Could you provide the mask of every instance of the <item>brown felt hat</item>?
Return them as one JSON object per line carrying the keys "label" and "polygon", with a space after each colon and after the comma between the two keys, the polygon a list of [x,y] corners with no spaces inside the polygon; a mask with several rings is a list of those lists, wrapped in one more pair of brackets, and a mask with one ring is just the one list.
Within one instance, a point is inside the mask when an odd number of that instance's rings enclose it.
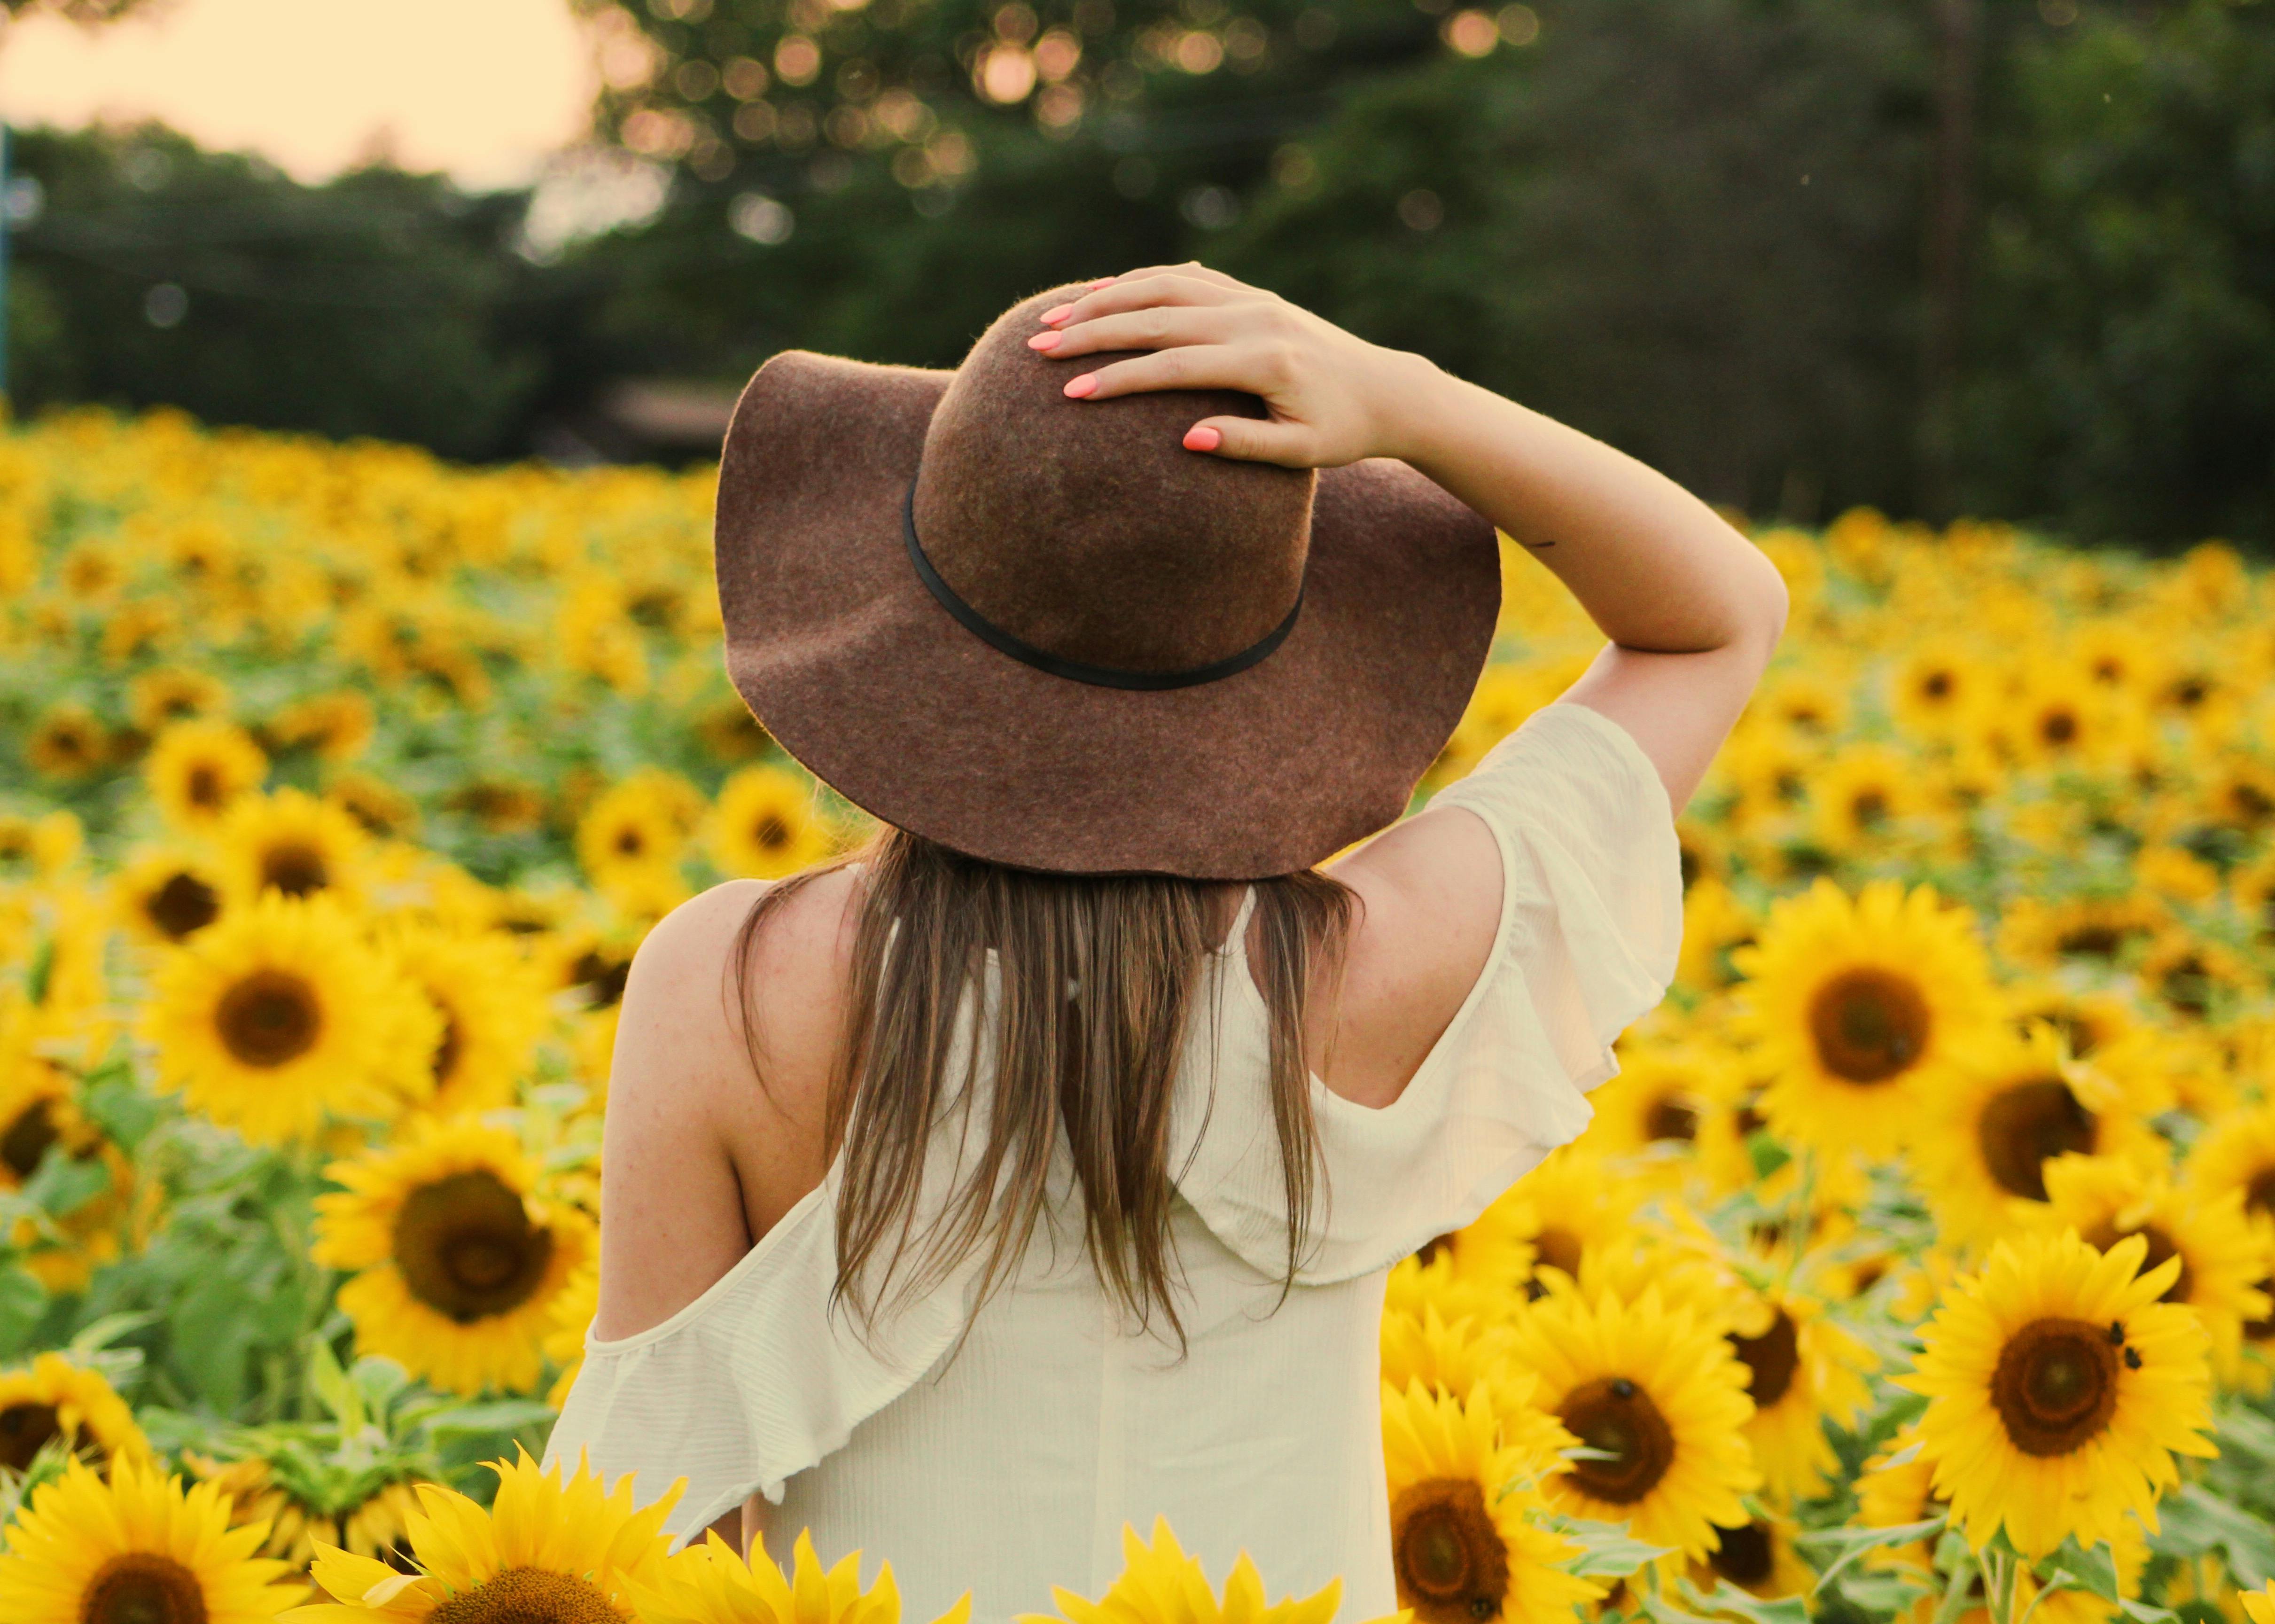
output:
{"label": "brown felt hat", "polygon": [[954,373],[877,366],[793,351],[772,358],[743,392],[723,449],[716,517],[716,564],[731,681],[769,733],[816,775],[876,817],[968,855],[1029,869],[1253,880],[1302,870],[1394,820],[1460,718],[1490,647],[1499,605],[1499,552],[1491,525],[1402,462],[1376,459],[1314,473],[1184,450],[1182,434],[1204,416],[1264,414],[1255,397],[1226,391],[1156,391],[1085,403],[1062,395],[1065,381],[1117,357],[1056,363],[1026,346],[1043,311],[1082,293],[1079,285],[1035,294],[996,320]]}

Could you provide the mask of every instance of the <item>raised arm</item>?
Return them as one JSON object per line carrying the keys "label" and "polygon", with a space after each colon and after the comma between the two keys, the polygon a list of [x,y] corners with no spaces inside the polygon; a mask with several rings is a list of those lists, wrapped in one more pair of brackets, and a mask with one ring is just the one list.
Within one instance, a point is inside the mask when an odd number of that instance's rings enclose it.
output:
{"label": "raised arm", "polygon": [[[1656,770],[1674,812],[1685,805],[1764,671],[1785,625],[1786,590],[1769,561],[1703,502],[1657,472],[1595,439],[1444,372],[1423,357],[1372,345],[1274,296],[1191,265],[1144,269],[1104,283],[1048,315],[1032,346],[1070,365],[1066,393],[1080,400],[1162,388],[1231,388],[1262,397],[1269,419],[1213,418],[1192,425],[1183,442],[1191,451],[1299,466],[1333,466],[1374,456],[1400,457],[1494,522],[1563,581],[1611,641],[1561,701],[1585,705],[1624,728]],[[1394,1100],[1466,997],[1492,949],[1500,913],[1500,859],[1493,835],[1480,819],[1450,808],[1407,820],[1334,867],[1365,903],[1365,922],[1352,947],[1340,1009],[1314,1036],[1313,1066],[1338,1093],[1372,1106]],[[1132,349],[1150,352],[1085,371],[1080,356]]]}

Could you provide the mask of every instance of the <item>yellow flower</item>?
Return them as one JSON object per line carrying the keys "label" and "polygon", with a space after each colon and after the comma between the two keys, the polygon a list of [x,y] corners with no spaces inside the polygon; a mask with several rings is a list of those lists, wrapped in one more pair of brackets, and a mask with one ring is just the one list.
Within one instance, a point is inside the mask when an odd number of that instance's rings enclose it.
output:
{"label": "yellow flower", "polygon": [[2255,1232],[2244,1212],[2242,1192],[2231,1188],[2214,1197],[2193,1197],[2162,1176],[2122,1158],[2066,1154],[2044,1165],[2048,1203],[2043,1209],[2015,1203],[2018,1214],[2046,1229],[2074,1228],[2088,1244],[2105,1252],[2125,1235],[2140,1235],[2147,1240],[2144,1273],[2177,1256],[2181,1266],[2160,1300],[2193,1308],[2211,1333],[2215,1355],[2226,1360],[2235,1354],[2243,1323],[2267,1318],[2275,1309],[2258,1285],[2275,1264],[2275,1236]]}
{"label": "yellow flower", "polygon": [[288,1572],[284,1564],[255,1557],[265,1530],[258,1526],[229,1529],[227,1499],[212,1484],[200,1484],[184,1492],[181,1482],[126,1456],[116,1461],[108,1483],[78,1460],[69,1463],[62,1478],[41,1485],[8,1531],[5,1553],[0,1555],[0,1616],[13,1624],[253,1624],[276,1618],[300,1597],[299,1586],[276,1582]]}
{"label": "yellow flower", "polygon": [[742,877],[776,879],[798,872],[828,856],[835,843],[827,823],[816,813],[814,784],[804,775],[768,765],[737,771],[723,786],[711,816],[710,846],[714,862],[722,872]]}
{"label": "yellow flower", "polygon": [[2021,1035],[2002,1028],[1970,1045],[1924,1104],[1925,1130],[1917,1138],[1913,1152],[1918,1176],[1946,1241],[1966,1247],[1989,1242],[2011,1227],[2013,1202],[2046,1202],[2045,1164],[2062,1153],[2118,1154],[2158,1162],[2164,1152],[2145,1120],[2168,1099],[2168,1083],[2130,1054],[2113,1064],[2082,1065],[2064,1054],[2058,1032],[2048,1023],[2034,1023]]}
{"label": "yellow flower", "polygon": [[146,851],[136,856],[114,876],[111,882],[117,915],[134,936],[153,943],[180,943],[218,919],[223,905],[220,874],[200,853],[171,849]]}
{"label": "yellow flower", "polygon": [[174,723],[160,732],[144,766],[145,781],[162,813],[177,827],[193,832],[209,832],[238,797],[258,788],[268,773],[268,759],[243,729],[220,721],[191,721]]}
{"label": "yellow flower", "polygon": [[1965,910],[1943,907],[1932,890],[1875,880],[1853,900],[1827,880],[1818,879],[1806,894],[1774,903],[1757,946],[1738,950],[1733,958],[1747,979],[1745,1027],[1770,1077],[1760,1107],[1780,1137],[1817,1147],[1884,1156],[1911,1137],[1923,1090],[1947,1073],[1955,1053],[1995,1017],[1987,964]]}
{"label": "yellow flower", "polygon": [[322,759],[334,762],[352,759],[365,750],[374,729],[373,707],[367,697],[351,691],[336,691],[311,695],[284,706],[268,721],[263,731],[280,749],[304,745]]}
{"label": "yellow flower", "polygon": [[1924,808],[1917,763],[1913,755],[1885,744],[1859,744],[1839,749],[1810,782],[1810,833],[1822,850],[1839,856],[1855,855],[1886,841]]}
{"label": "yellow flower", "polygon": [[232,1462],[209,1461],[192,1454],[186,1459],[202,1479],[212,1483],[231,1499],[231,1526],[257,1523],[266,1531],[260,1552],[290,1564],[297,1571],[305,1572],[314,1560],[318,1545],[344,1547],[355,1555],[388,1560],[408,1554],[408,1520],[419,1511],[413,1484],[404,1479],[381,1484],[353,1506],[329,1510],[304,1502],[279,1480],[270,1462],[256,1456]]}
{"label": "yellow flower", "polygon": [[1629,1523],[1635,1537],[1703,1559],[1713,1547],[1715,1525],[1736,1526],[1748,1520],[1739,1497],[1759,1484],[1742,1432],[1753,1408],[1745,1394],[1747,1373],[1719,1334],[1699,1324],[1688,1308],[1666,1309],[1654,1288],[1631,1305],[1607,1291],[1591,1303],[1572,1293],[1557,1293],[1537,1304],[1516,1323],[1515,1363],[1538,1375],[1540,1405],[1599,1456],[1576,1460],[1547,1486],[1550,1499],[1580,1517]]}
{"label": "yellow flower", "polygon": [[597,1265],[587,1265],[574,1273],[555,1300],[552,1310],[551,1326],[541,1345],[541,1351],[561,1371],[547,1395],[547,1402],[556,1410],[564,1406],[583,1365],[586,1336],[598,1308],[599,1278]]}
{"label": "yellow flower", "polygon": [[110,755],[110,738],[101,721],[83,705],[66,704],[55,706],[40,718],[25,745],[25,759],[36,772],[57,778],[76,779],[88,775],[104,765]]}
{"label": "yellow flower", "polygon": [[1958,1281],[1923,1333],[1924,1346],[1915,1371],[1899,1383],[1931,1399],[1919,1425],[1938,1490],[1978,1548],[2002,1525],[2014,1546],[2032,1559],[2048,1554],[2071,1534],[2083,1543],[2121,1537],[2128,1512],[2155,1531],[2154,1500],[2178,1478],[2173,1454],[2211,1455],[2208,1335],[2190,1310],[2158,1301],[2179,1269],[2177,1259],[2142,1274],[2146,1237],[2130,1235],[2103,1254],[2070,1233],[1997,1243],[1983,1272]]}
{"label": "yellow flower", "polygon": [[138,676],[129,687],[128,714],[137,729],[155,736],[172,723],[217,714],[228,706],[228,687],[209,672],[185,667],[162,667]]}
{"label": "yellow flower", "polygon": [[1423,1624],[1475,1624],[1479,1618],[1498,1618],[1508,1624],[1568,1624],[1573,1606],[1601,1597],[1603,1588],[1562,1570],[1580,1548],[1529,1517],[1546,1509],[1538,1484],[1564,1465],[1555,1452],[1577,1443],[1560,1427],[1533,1428],[1530,1444],[1507,1438],[1489,1388],[1480,1386],[1465,1396],[1433,1393],[1417,1381],[1402,1392],[1385,1385],[1383,1424],[1394,1569],[1401,1605]]}
{"label": "yellow flower", "polygon": [[2250,1624],[2275,1624],[2275,1581],[2259,1590],[2243,1593],[2241,1598],[2242,1606]]}
{"label": "yellow flower", "polygon": [[0,1465],[25,1471],[49,1440],[61,1437],[77,1451],[92,1451],[99,1462],[148,1457],[148,1446],[130,1409],[99,1371],[73,1363],[59,1352],[42,1352],[26,1367],[0,1372]]}
{"label": "yellow flower", "polygon": [[430,1060],[431,1090],[420,1100],[421,1107],[443,1118],[509,1105],[551,1016],[540,982],[510,940],[495,933],[478,933],[405,924],[389,932],[382,940],[404,978],[421,992],[439,1016],[441,1034]]}
{"label": "yellow flower", "polygon": [[1717,1545],[1704,1560],[1692,1562],[1693,1582],[1710,1590],[1717,1581],[1725,1581],[1765,1601],[1807,1594],[1816,1585],[1817,1573],[1801,1558],[1793,1542],[1795,1528],[1788,1520],[1764,1515],[1755,1517],[1742,1524],[1716,1528]]}
{"label": "yellow flower", "polygon": [[[889,1561],[881,1563],[873,1584],[865,1592],[859,1582],[860,1551],[852,1552],[825,1571],[806,1530],[800,1530],[795,1545],[791,1575],[788,1579],[760,1550],[746,1561],[715,1534],[666,1560],[649,1582],[634,1583],[631,1589],[642,1624],[899,1624],[902,1605]],[[967,1624],[971,1608],[969,1591],[933,1624]]]}
{"label": "yellow flower", "polygon": [[631,1476],[620,1477],[609,1491],[583,1462],[564,1481],[565,1464],[545,1474],[524,1454],[514,1462],[494,1462],[501,1484],[488,1510],[465,1496],[431,1483],[416,1485],[420,1510],[406,1518],[418,1571],[408,1575],[375,1560],[322,1545],[313,1566],[312,1579],[333,1600],[298,1608],[286,1616],[294,1624],[531,1624],[540,1620],[571,1624],[630,1624],[632,1587],[654,1581],[669,1541],[660,1530],[684,1486],[676,1483],[656,1502],[636,1510]]}
{"label": "yellow flower", "polygon": [[1341,1598],[1342,1581],[1334,1580],[1308,1598],[1267,1602],[1262,1577],[1244,1552],[1236,1561],[1221,1601],[1209,1585],[1199,1560],[1184,1553],[1164,1519],[1157,1518],[1150,1546],[1126,1523],[1122,1533],[1126,1569],[1095,1603],[1063,1588],[1054,1587],[1053,1598],[1064,1620],[1047,1614],[1017,1614],[1017,1624],[1330,1624]]}
{"label": "yellow flower", "polygon": [[1756,1336],[1729,1333],[1727,1339],[1748,1373],[1747,1393],[1756,1408],[1744,1430],[1768,1495],[1783,1505],[1822,1492],[1840,1464],[1825,1424],[1851,1429],[1871,1401],[1865,1379],[1876,1370],[1879,1360],[1867,1347],[1829,1320],[1823,1302],[1795,1289],[1770,1293],[1771,1323]]}
{"label": "yellow flower", "polygon": [[648,768],[633,774],[603,792],[583,814],[577,829],[576,844],[579,863],[596,888],[613,896],[622,893],[645,897],[680,883],[676,873],[690,833],[704,810],[699,794],[676,775]]}
{"label": "yellow flower", "polygon": [[426,1089],[439,1031],[432,1011],[359,936],[337,908],[322,897],[300,901],[267,893],[169,951],[153,978],[153,996],[142,1013],[142,1035],[157,1047],[160,1086],[184,1093],[193,1108],[264,1144],[313,1137],[329,1115],[385,1119]]}
{"label": "yellow flower", "polygon": [[1436,1302],[1425,1299],[1415,1311],[1388,1306],[1379,1325],[1381,1381],[1394,1392],[1403,1392],[1410,1383],[1417,1382],[1433,1391],[1463,1394],[1481,1382],[1505,1386],[1513,1378],[1508,1361],[1514,1335],[1506,1325],[1492,1323],[1474,1315],[1459,1314],[1448,1323]]}
{"label": "yellow flower", "polygon": [[594,1250],[591,1223],[573,1207],[539,1197],[536,1169],[510,1132],[472,1121],[421,1119],[397,1141],[327,1169],[344,1190],[318,1197],[314,1259],[331,1267],[359,1273],[339,1290],[338,1303],[356,1326],[359,1350],[389,1357],[436,1386],[471,1394],[492,1386],[525,1393],[537,1385],[558,1298]]}
{"label": "yellow flower", "polygon": [[369,837],[347,811],[288,788],[269,796],[243,796],[226,812],[215,833],[226,896],[233,903],[272,893],[301,899],[321,893],[347,903],[360,897]]}

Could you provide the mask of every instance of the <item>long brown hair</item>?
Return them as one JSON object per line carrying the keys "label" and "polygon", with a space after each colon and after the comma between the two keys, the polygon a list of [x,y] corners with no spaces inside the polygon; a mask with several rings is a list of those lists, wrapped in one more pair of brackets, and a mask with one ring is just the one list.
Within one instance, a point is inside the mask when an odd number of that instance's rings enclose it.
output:
{"label": "long brown hair", "polygon": [[[1155,873],[1097,876],[1033,872],[975,859],[888,825],[867,847],[768,888],[744,919],[732,963],[736,1001],[762,1087],[767,1075],[751,984],[754,945],[768,918],[819,874],[859,861],[865,868],[844,1025],[827,1098],[827,1145],[845,1159],[836,1211],[837,1290],[863,1318],[937,1286],[951,1269],[985,1248],[980,1300],[1003,1285],[1048,1216],[1046,1182],[1056,1146],[1067,1146],[1082,1198],[1084,1244],[1102,1286],[1143,1328],[1158,1311],[1183,1341],[1173,1291],[1171,1101],[1225,886]],[[1303,1035],[1306,994],[1317,969],[1336,987],[1357,898],[1339,881],[1311,870],[1256,882],[1260,954],[1251,968],[1269,1010],[1269,1091],[1278,1137],[1289,1241],[1282,1292],[1293,1280],[1321,1192]],[[954,1192],[926,1194],[936,1215],[917,1234],[926,1141],[948,1099],[959,1004],[983,982],[988,949],[1000,959],[1001,996],[990,1034],[972,1019],[964,1061],[975,1080],[983,1042],[994,1054],[986,1142]],[[880,1269],[871,1297],[851,1289],[873,1265]]]}

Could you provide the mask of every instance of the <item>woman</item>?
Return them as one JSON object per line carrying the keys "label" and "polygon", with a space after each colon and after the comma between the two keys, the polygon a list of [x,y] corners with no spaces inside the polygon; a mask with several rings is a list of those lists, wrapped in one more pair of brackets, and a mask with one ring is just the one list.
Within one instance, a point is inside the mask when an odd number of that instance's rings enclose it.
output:
{"label": "woman", "polygon": [[[1700,501],[1611,448],[1223,276],[1193,265],[1142,270],[1022,301],[948,374],[780,355],[745,392],[722,462],[717,556],[730,674],[782,746],[886,826],[867,851],[778,884],[725,884],[672,913],[640,948],[625,995],[607,1116],[601,1308],[551,1449],[656,1492],[684,1474],[673,1532],[721,1529],[890,1559],[916,1618],[971,1588],[979,1618],[1048,1608],[1053,1583],[1098,1595],[1120,1569],[1122,1526],[1168,1522],[1218,1576],[1244,1547],[1275,1586],[1304,1592],[1341,1575],[1347,1619],[1395,1608],[1377,1410],[1377,1325],[1387,1268],[1478,1212],[1589,1118],[1584,1092],[1617,1070],[1609,1043],[1672,978],[1682,920],[1673,824],[1772,655],[1786,611],[1777,573]],[[1491,644],[1500,582],[1496,525],[1561,577],[1611,640],[1584,676],[1416,817],[1396,821],[1458,719]]]}

